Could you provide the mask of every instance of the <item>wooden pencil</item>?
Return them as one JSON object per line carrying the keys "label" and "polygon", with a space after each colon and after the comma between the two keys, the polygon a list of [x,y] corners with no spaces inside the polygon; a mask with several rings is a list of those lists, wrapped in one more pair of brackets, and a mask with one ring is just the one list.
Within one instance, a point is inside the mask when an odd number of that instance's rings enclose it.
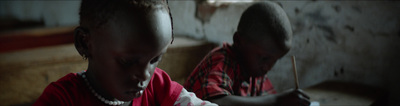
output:
{"label": "wooden pencil", "polygon": [[295,81],[295,85],[296,89],[299,89],[299,84],[297,75],[296,62],[295,57],[296,56],[292,55],[292,63],[294,75]]}

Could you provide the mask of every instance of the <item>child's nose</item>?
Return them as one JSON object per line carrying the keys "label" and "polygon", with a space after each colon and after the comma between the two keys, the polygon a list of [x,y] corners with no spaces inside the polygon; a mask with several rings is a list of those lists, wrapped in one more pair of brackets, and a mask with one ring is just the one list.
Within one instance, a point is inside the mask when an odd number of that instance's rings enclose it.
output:
{"label": "child's nose", "polygon": [[144,67],[132,70],[135,72],[132,74],[132,80],[145,81],[150,78],[151,74],[150,76],[150,68],[146,66],[144,66]]}

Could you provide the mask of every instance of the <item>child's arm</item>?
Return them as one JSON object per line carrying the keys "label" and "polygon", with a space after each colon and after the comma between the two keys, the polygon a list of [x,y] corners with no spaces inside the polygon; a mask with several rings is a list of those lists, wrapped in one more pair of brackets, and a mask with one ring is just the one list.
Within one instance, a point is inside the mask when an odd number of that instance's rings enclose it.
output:
{"label": "child's arm", "polygon": [[252,97],[245,97],[232,95],[228,95],[217,98],[210,99],[210,101],[215,103],[219,105],[235,106],[235,105],[239,106],[246,105],[259,105],[268,106],[277,105],[288,106],[297,105],[304,106],[308,106],[310,105],[309,98],[308,96],[304,94],[301,90],[290,90],[283,93],[275,95],[271,95]]}
{"label": "child's arm", "polygon": [[194,93],[190,92],[189,92],[185,89],[183,88],[178,98],[174,104],[174,106],[219,106],[216,104],[212,103],[208,101],[202,100],[198,98],[197,97]]}

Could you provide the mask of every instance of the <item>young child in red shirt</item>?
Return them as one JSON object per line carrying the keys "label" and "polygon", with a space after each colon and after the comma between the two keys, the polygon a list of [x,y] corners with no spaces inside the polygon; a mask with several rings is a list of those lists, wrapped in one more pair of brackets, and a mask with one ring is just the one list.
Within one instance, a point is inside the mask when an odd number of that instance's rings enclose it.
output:
{"label": "young child in red shirt", "polygon": [[310,104],[309,97],[300,90],[291,90],[278,94],[277,94],[267,76],[267,72],[272,68],[276,61],[285,55],[290,50],[291,46],[292,32],[290,23],[283,9],[276,4],[265,2],[252,4],[242,15],[237,30],[233,38],[234,43],[232,45],[224,43],[222,47],[217,48],[211,51],[197,66],[184,84],[184,87],[190,91],[194,92],[199,98],[209,100],[220,105],[281,105],[285,106],[300,105],[308,106]]}
{"label": "young child in red shirt", "polygon": [[169,45],[173,41],[172,24],[172,18],[169,11],[167,1],[161,0],[83,0],[80,9],[80,26],[75,29],[75,46],[80,55],[88,60],[88,66],[87,70],[82,72],[69,74],[47,86],[43,93],[37,100],[34,105],[86,105],[90,106],[105,105],[123,105],[138,106],[159,105],[163,106],[180,105],[216,105],[207,101],[203,101],[198,98],[192,93],[185,90],[182,86],[175,82],[170,80],[169,76],[162,70],[156,67]]}

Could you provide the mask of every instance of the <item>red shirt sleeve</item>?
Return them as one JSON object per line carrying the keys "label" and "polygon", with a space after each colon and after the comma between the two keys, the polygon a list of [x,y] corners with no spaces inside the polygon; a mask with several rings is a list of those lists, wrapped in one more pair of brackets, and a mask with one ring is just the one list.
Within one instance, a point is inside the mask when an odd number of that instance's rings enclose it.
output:
{"label": "red shirt sleeve", "polygon": [[197,97],[204,99],[208,99],[215,96],[226,95],[232,95],[233,89],[232,91],[232,87],[233,83],[231,79],[233,75],[231,72],[232,69],[225,64],[231,64],[230,61],[226,61],[225,58],[225,54],[217,51],[219,50],[214,50],[212,54],[209,56],[203,59],[203,61],[198,65],[185,83],[185,87],[190,91],[195,93]]}
{"label": "red shirt sleeve", "polygon": [[65,104],[64,100],[66,100],[65,97],[59,95],[63,95],[57,87],[52,82],[51,84],[47,86],[42,94],[33,105],[34,106],[45,106],[54,105]]}
{"label": "red shirt sleeve", "polygon": [[201,94],[203,99],[208,99],[212,97],[224,95],[232,95],[231,92],[232,91],[233,91],[232,87],[233,83],[231,78],[230,78],[228,74],[223,71],[223,63],[218,63],[220,64],[215,65],[208,74],[204,77],[203,81],[205,81],[202,90],[203,93]]}
{"label": "red shirt sleeve", "polygon": [[72,91],[75,89],[71,89],[65,88],[65,86],[70,87],[76,87],[77,85],[78,84],[72,82],[76,82],[71,80],[77,80],[71,77],[76,77],[75,74],[73,74],[71,73],[60,79],[56,82],[53,82],[51,83],[47,86],[42,94],[33,105],[34,106],[39,106],[58,105],[73,105],[72,96],[75,91]]}

